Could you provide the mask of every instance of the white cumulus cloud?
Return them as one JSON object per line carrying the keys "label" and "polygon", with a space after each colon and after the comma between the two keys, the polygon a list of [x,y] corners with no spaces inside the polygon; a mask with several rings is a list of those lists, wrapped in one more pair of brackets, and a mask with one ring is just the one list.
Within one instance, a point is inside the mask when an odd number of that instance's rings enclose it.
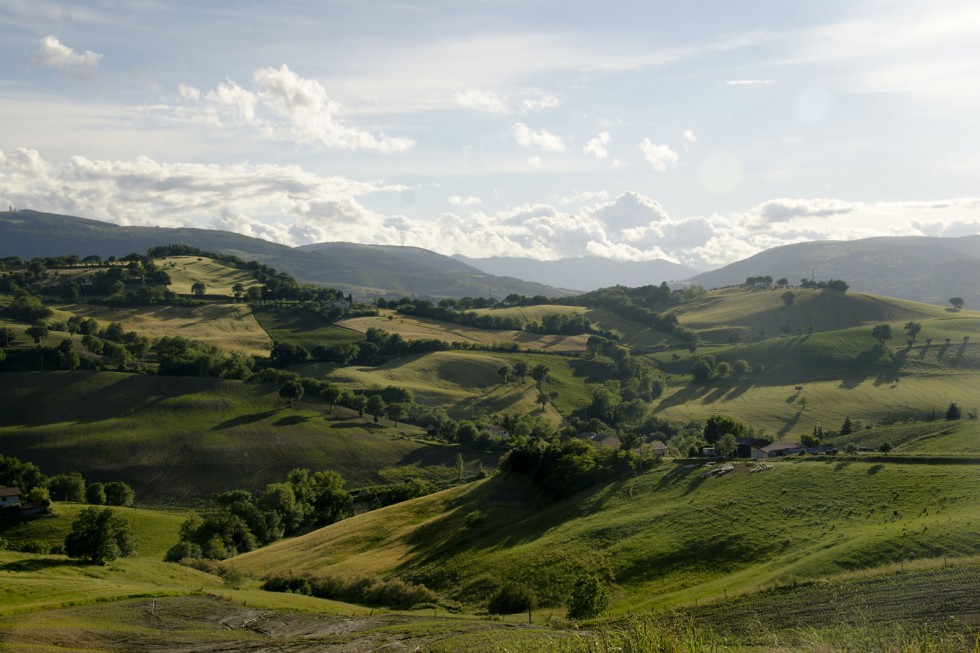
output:
{"label": "white cumulus cloud", "polygon": [[206,93],[182,83],[177,89],[186,106],[175,109],[177,115],[186,119],[202,121],[215,126],[228,127],[247,126],[259,130],[265,137],[346,150],[370,150],[387,153],[407,151],[415,144],[410,138],[390,136],[351,126],[343,117],[344,110],[341,104],[330,98],[320,81],[301,77],[287,66],[276,68],[269,67],[257,69],[252,77],[256,87],[249,89],[229,79]]}
{"label": "white cumulus cloud", "polygon": [[679,160],[679,156],[668,144],[655,144],[649,138],[645,138],[640,144],[639,147],[643,154],[644,158],[651,166],[654,170],[661,171],[666,171],[668,166],[675,165]]}
{"label": "white cumulus cloud", "polygon": [[684,140],[690,143],[698,142],[696,136],[692,130],[688,129],[683,132],[682,136],[683,136]]}
{"label": "white cumulus cloud", "polygon": [[79,52],[64,44],[54,35],[48,35],[41,40],[40,47],[34,58],[34,64],[52,67],[64,71],[77,78],[88,78],[97,70],[102,55],[92,51]]}
{"label": "white cumulus cloud", "polygon": [[498,114],[505,114],[511,112],[508,106],[491,90],[479,89],[474,88],[456,94],[455,97],[457,104],[462,107]]}
{"label": "white cumulus cloud", "polygon": [[465,197],[457,195],[449,197],[447,201],[454,206],[473,206],[481,204],[482,200],[478,197],[472,196]]}
{"label": "white cumulus cloud", "polygon": [[512,129],[512,133],[517,143],[525,147],[537,147],[546,151],[561,152],[565,151],[565,145],[563,139],[559,136],[551,133],[546,130],[536,131],[533,130],[523,123],[516,123]]}
{"label": "white cumulus cloud", "polygon": [[608,146],[611,140],[610,133],[604,131],[588,141],[583,148],[583,153],[591,155],[600,160],[608,158]]}

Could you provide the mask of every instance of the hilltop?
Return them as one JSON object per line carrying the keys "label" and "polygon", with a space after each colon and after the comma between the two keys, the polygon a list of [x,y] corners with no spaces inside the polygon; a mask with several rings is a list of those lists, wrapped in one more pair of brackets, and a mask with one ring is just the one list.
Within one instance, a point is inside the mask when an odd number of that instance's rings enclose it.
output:
{"label": "hilltop", "polygon": [[254,260],[291,274],[301,281],[331,286],[362,295],[414,295],[452,297],[520,294],[558,296],[569,292],[552,287],[508,277],[495,277],[449,257],[416,248],[389,246],[368,246],[349,243],[326,243],[300,248],[294,248],[226,231],[200,229],[121,226],[95,220],[26,210],[0,213],[0,256],[18,256],[24,259],[71,254],[121,257],[131,253],[144,253],[151,247],[169,244],[186,244],[202,250],[231,254],[247,260]]}
{"label": "hilltop", "polygon": [[740,284],[749,276],[769,275],[777,279],[785,276],[794,285],[801,279],[846,279],[854,290],[946,306],[950,297],[959,296],[965,299],[967,306],[980,306],[980,235],[954,238],[906,237],[884,237],[847,241],[806,242],[774,248],[718,269],[691,277],[688,282],[711,288]]}

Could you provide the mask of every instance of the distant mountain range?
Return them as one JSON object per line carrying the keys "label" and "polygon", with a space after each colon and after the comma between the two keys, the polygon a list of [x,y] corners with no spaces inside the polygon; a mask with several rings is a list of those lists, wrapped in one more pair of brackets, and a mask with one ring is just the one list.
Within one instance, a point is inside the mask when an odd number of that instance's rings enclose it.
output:
{"label": "distant mountain range", "polygon": [[747,277],[771,275],[775,280],[784,276],[795,286],[804,278],[817,280],[840,279],[847,281],[852,289],[940,305],[947,305],[950,298],[956,296],[964,298],[967,307],[977,308],[980,304],[980,235],[955,238],[911,237],[884,237],[847,241],[824,241],[801,243],[774,248],[716,270],[690,277],[689,282],[712,288],[743,283]]}
{"label": "distant mountain range", "polygon": [[667,261],[660,260],[644,261],[620,261],[598,257],[583,257],[549,261],[512,257],[468,258],[457,254],[455,258],[487,273],[497,275],[504,274],[540,283],[586,291],[617,285],[636,287],[686,279],[698,273],[696,269]]}
{"label": "distant mountain range", "polygon": [[778,247],[701,275],[691,268],[664,261],[620,262],[594,257],[547,261],[498,257],[479,259],[445,256],[420,248],[370,245],[336,242],[290,247],[225,231],[183,228],[123,227],[100,221],[24,210],[0,213],[0,256],[115,255],[144,252],[151,246],[179,243],[263,262],[305,281],[334,287],[361,295],[449,297],[527,295],[561,296],[613,285],[638,286],[683,280],[710,288],[739,284],[752,276],[785,277],[795,286],[804,278],[819,280],[844,279],[856,290],[943,305],[953,296],[963,297],[967,307],[980,307],[980,235],[957,238],[887,237],[847,241],[818,241]]}
{"label": "distant mountain range", "polygon": [[256,260],[292,275],[301,281],[334,287],[363,296],[368,295],[449,297],[526,295],[563,296],[571,291],[509,277],[491,275],[452,258],[419,248],[369,245],[335,242],[294,248],[226,231],[187,228],[127,227],[83,218],[23,210],[0,213],[0,256],[17,256],[27,259],[40,256],[80,255],[123,256],[132,252],[144,253],[153,245],[186,244],[203,250],[233,254],[247,260]]}

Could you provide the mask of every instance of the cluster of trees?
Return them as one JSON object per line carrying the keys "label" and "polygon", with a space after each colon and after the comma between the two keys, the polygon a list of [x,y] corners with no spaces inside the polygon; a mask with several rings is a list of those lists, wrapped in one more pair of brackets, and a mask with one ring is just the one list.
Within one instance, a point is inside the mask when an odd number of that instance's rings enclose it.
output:
{"label": "cluster of trees", "polygon": [[800,283],[800,287],[814,289],[825,289],[845,293],[849,288],[849,284],[843,280],[830,279],[825,281],[815,281],[804,278]]}
{"label": "cluster of trees", "polygon": [[189,518],[181,527],[180,541],[167,552],[164,560],[171,561],[198,558],[222,559],[255,549],[288,536],[306,532],[335,522],[352,514],[352,497],[344,488],[344,479],[333,471],[311,472],[307,469],[296,469],[290,472],[285,482],[269,484],[261,494],[256,495],[244,490],[228,491],[215,497],[213,507],[201,515]]}
{"label": "cluster of trees", "polygon": [[[745,375],[750,371],[750,365],[748,361],[740,358],[732,363],[725,361],[717,361],[713,355],[702,355],[695,358],[692,364],[691,372],[694,380],[702,383],[717,379],[722,379],[731,375]],[[751,373],[762,374],[765,370],[764,364],[758,363],[751,367]]]}
{"label": "cluster of trees", "polygon": [[489,345],[467,342],[448,342],[438,339],[405,340],[400,334],[390,332],[371,326],[365,335],[365,339],[360,341],[330,345],[318,345],[309,350],[301,345],[275,342],[270,357],[273,365],[279,367],[287,367],[311,360],[322,362],[334,362],[341,366],[346,366],[351,363],[368,366],[381,364],[388,359],[435,351],[466,350],[516,351],[520,348],[516,342],[496,343]]}
{"label": "cluster of trees", "polygon": [[151,349],[156,352],[158,359],[158,374],[181,376],[200,376],[247,380],[252,377],[255,366],[255,359],[238,352],[227,354],[215,346],[179,336],[166,336],[156,341]]}
{"label": "cluster of trees", "polygon": [[264,581],[262,589],[267,591],[284,592],[305,595],[374,607],[385,607],[403,610],[413,609],[421,605],[433,605],[438,599],[438,595],[424,585],[407,582],[394,578],[383,581],[372,577],[345,577],[285,574],[271,576]]}
{"label": "cluster of trees", "polygon": [[66,322],[70,334],[78,333],[82,334],[82,345],[90,352],[108,358],[111,364],[121,370],[129,368],[132,363],[144,359],[151,348],[150,339],[133,331],[125,331],[121,323],[112,321],[104,330],[94,318],[83,319],[77,316],[73,316]]}
{"label": "cluster of trees", "polygon": [[35,463],[24,462],[15,457],[0,455],[0,486],[13,486],[21,489],[23,503],[37,505],[47,509],[53,501],[61,501],[97,505],[130,506],[135,499],[135,493],[129,485],[120,481],[105,483],[87,483],[78,471],[47,477]]}
{"label": "cluster of trees", "polygon": [[630,451],[615,450],[610,448],[597,448],[587,441],[576,439],[568,439],[564,441],[549,441],[529,438],[511,448],[501,461],[501,468],[515,473],[531,475],[534,483],[545,495],[555,500],[568,496],[587,487],[626,472],[648,467],[654,463],[652,455]]}

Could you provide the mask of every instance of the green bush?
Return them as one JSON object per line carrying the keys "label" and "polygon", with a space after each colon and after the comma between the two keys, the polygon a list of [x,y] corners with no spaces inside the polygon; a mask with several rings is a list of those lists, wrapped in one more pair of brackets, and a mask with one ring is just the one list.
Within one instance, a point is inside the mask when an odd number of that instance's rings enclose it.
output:
{"label": "green bush", "polygon": [[588,619],[597,617],[607,609],[610,601],[608,592],[595,575],[583,574],[577,578],[567,601],[568,619]]}
{"label": "green bush", "polygon": [[532,590],[523,585],[515,583],[507,583],[496,591],[489,601],[488,610],[491,614],[511,614],[529,611],[536,605],[536,598]]}

